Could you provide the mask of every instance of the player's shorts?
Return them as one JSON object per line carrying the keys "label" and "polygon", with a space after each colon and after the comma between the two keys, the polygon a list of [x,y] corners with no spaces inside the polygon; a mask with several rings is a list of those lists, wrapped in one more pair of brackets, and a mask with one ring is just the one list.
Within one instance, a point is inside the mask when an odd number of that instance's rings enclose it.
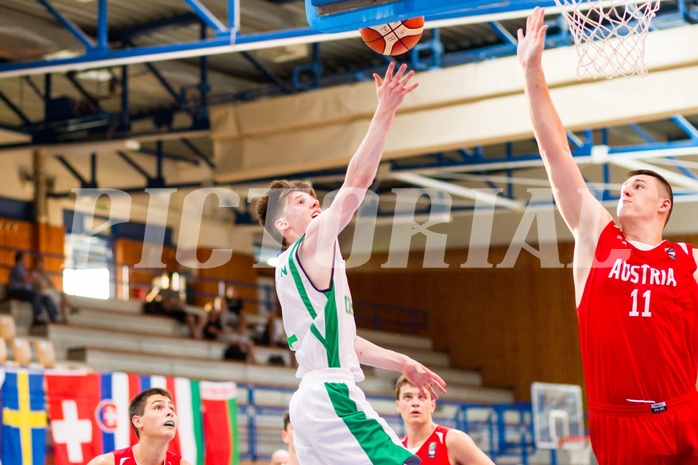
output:
{"label": "player's shorts", "polygon": [[644,403],[625,406],[610,406],[590,402],[590,440],[599,465],[698,465],[698,393],[693,392],[687,395],[655,404]]}
{"label": "player's shorts", "polygon": [[321,369],[306,373],[290,402],[289,411],[294,433],[294,443],[300,465],[416,465],[421,463],[420,459],[405,449],[401,444],[396,434],[368,403],[362,391],[357,387],[349,370],[341,369]]}

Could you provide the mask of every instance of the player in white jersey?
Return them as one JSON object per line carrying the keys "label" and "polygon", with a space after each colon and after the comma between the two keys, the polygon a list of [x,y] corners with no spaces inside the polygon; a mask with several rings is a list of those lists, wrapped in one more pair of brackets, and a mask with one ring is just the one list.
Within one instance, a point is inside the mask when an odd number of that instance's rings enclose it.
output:
{"label": "player in white jersey", "polygon": [[257,202],[257,213],[266,230],[288,249],[279,258],[276,269],[276,285],[289,345],[295,351],[299,367],[296,375],[303,379],[290,404],[290,415],[294,428],[294,441],[300,465],[346,464],[350,465],[419,463],[419,459],[405,450],[396,435],[368,404],[363,393],[354,383],[364,379],[359,363],[400,372],[422,391],[438,397],[436,391],[446,392],[444,380],[421,364],[402,354],[381,348],[356,335],[351,296],[337,237],[351,220],[375,178],[389,129],[397,109],[406,95],[416,88],[418,84],[409,84],[414,72],[405,73],[405,64],[396,73],[392,62],[383,78],[375,74],[378,104],[366,136],[349,163],[345,179],[331,206],[322,212],[314,191],[308,184],[297,181],[273,181],[266,195]]}

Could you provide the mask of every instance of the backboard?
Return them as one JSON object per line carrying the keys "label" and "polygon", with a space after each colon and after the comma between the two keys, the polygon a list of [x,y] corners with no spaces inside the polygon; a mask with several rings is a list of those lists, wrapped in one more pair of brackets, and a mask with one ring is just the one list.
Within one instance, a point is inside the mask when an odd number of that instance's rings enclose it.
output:
{"label": "backboard", "polygon": [[486,15],[504,12],[533,9],[536,5],[545,6],[554,4],[552,0],[546,0],[536,3],[531,0],[305,0],[306,6],[306,14],[310,27],[320,31],[334,33],[360,29],[364,27],[378,25],[409,18],[423,16],[428,20],[446,19],[457,17]]}
{"label": "backboard", "polygon": [[557,449],[559,445],[559,439],[563,437],[576,436],[584,436],[585,433],[581,387],[577,385],[555,384],[535,382],[531,386],[534,435],[536,447],[540,449]]}

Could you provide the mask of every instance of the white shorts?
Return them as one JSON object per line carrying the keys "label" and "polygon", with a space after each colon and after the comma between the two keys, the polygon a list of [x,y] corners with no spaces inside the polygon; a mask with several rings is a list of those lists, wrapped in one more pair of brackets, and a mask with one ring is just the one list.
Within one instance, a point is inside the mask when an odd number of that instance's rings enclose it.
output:
{"label": "white shorts", "polygon": [[290,417],[294,432],[294,444],[300,465],[415,465],[420,463],[419,459],[404,448],[396,434],[368,403],[362,391],[357,387],[349,370],[332,368],[312,371],[305,374],[298,389],[291,398],[289,409]]}

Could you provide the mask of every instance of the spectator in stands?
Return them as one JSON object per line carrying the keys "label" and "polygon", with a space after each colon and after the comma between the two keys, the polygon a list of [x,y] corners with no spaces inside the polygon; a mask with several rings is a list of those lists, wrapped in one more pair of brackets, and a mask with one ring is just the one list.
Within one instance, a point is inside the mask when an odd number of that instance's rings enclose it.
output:
{"label": "spectator in stands", "polygon": [[216,297],[211,305],[207,305],[208,313],[208,320],[203,328],[203,336],[205,339],[221,341],[230,344],[224,353],[224,358],[234,360],[243,360],[249,363],[255,363],[254,350],[254,343],[244,327],[242,332],[233,331],[229,327],[225,327],[222,322],[223,307],[224,303],[220,297]]}
{"label": "spectator in stands", "polygon": [[34,266],[31,274],[36,292],[42,295],[50,298],[54,305],[60,308],[64,323],[68,321],[68,316],[69,312],[74,312],[78,310],[71,306],[69,297],[63,292],[56,288],[48,272],[46,271],[44,259],[41,257],[36,257],[34,261]]}
{"label": "spectator in stands", "polygon": [[128,412],[131,426],[138,439],[138,443],[130,447],[97,456],[90,461],[87,465],[119,465],[123,464],[156,465],[170,464],[191,465],[188,461],[175,454],[168,451],[168,446],[171,440],[175,438],[178,420],[171,394],[167,390],[160,388],[149,388],[134,397],[130,402]]}
{"label": "spectator in stands", "polygon": [[159,315],[171,317],[188,326],[192,338],[201,339],[203,327],[206,323],[206,319],[195,315],[186,311],[185,306],[180,293],[168,288],[159,288],[155,292],[151,291],[146,298],[143,308],[144,313],[152,315]]}
{"label": "spectator in stands", "polygon": [[221,316],[222,322],[224,326],[229,326],[241,332],[243,331],[246,325],[244,314],[242,312],[244,306],[244,302],[240,297],[237,288],[234,286],[230,285],[226,287],[225,296],[225,310]]}
{"label": "spectator in stands", "polygon": [[278,314],[278,309],[274,307],[268,314],[266,322],[261,325],[262,327],[257,338],[254,341],[261,345],[276,347],[288,347],[282,321]]}
{"label": "spectator in stands", "polygon": [[445,464],[458,465],[462,464],[477,465],[494,465],[491,459],[479,449],[472,439],[464,432],[433,423],[432,415],[435,409],[435,400],[427,390],[424,395],[402,375],[396,383],[396,408],[403,420],[407,434],[402,439],[403,445],[422,460],[422,465],[433,464]]}
{"label": "spectator in stands", "polygon": [[31,275],[27,270],[27,255],[22,251],[17,251],[15,255],[15,264],[10,272],[8,286],[8,299],[14,299],[32,303],[33,319],[32,325],[40,324],[44,323],[39,318],[43,307],[47,312],[51,322],[56,321],[56,308],[50,297],[41,294],[34,289],[34,281]]}
{"label": "spectator in stands", "polygon": [[285,465],[299,465],[295,449],[294,439],[293,432],[293,426],[290,420],[290,415],[288,411],[286,411],[283,418],[283,429],[281,433],[282,439],[288,446],[289,458]]}

